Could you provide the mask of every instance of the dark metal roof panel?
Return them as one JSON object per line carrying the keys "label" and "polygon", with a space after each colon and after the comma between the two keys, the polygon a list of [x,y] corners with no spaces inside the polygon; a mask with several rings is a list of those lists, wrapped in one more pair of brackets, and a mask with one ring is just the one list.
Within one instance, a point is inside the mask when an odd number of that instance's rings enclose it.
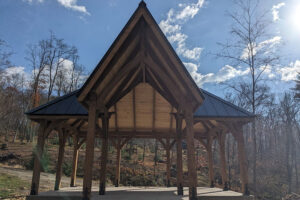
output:
{"label": "dark metal roof panel", "polygon": [[[243,109],[212,94],[202,89],[205,99],[203,103],[194,114],[195,117],[199,117],[232,118],[251,118],[255,116],[253,114]],[[88,113],[85,107],[78,102],[77,97],[78,90],[71,93],[61,97],[57,98],[26,113],[26,114],[31,115],[87,115]]]}
{"label": "dark metal roof panel", "polygon": [[76,90],[76,91],[55,99],[34,109],[27,112],[26,113],[26,114],[31,115],[87,115],[88,113],[86,109],[77,101],[77,96],[78,90]]}
{"label": "dark metal roof panel", "polygon": [[202,91],[205,97],[205,99],[203,103],[194,114],[195,117],[210,117],[231,118],[235,118],[239,117],[244,118],[251,118],[255,116],[251,113],[233,104],[202,89]]}

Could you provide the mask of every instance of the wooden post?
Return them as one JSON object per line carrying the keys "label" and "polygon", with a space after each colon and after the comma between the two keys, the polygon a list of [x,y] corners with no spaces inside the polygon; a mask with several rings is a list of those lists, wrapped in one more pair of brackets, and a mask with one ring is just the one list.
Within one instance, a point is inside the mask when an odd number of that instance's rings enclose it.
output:
{"label": "wooden post", "polygon": [[238,156],[240,167],[240,176],[242,183],[242,191],[244,195],[250,195],[250,193],[248,187],[248,177],[247,166],[245,149],[244,144],[244,138],[242,130],[242,126],[241,128],[241,132],[234,131],[233,134],[235,137],[237,141],[238,145]]}
{"label": "wooden post", "polygon": [[66,134],[65,130],[60,130],[59,133],[59,147],[58,158],[56,170],[56,176],[54,190],[59,190],[61,182],[62,170],[62,166],[64,157],[64,153],[66,140]]}
{"label": "wooden post", "polygon": [[188,167],[188,171],[189,191],[189,199],[192,200],[196,200],[197,198],[197,174],[195,162],[195,157],[194,138],[194,133],[193,124],[194,126],[193,119],[193,113],[191,108],[189,107],[187,107],[185,111],[186,129],[187,150]]}
{"label": "wooden post", "polygon": [[221,164],[221,172],[223,188],[224,191],[228,191],[229,189],[228,180],[228,176],[226,170],[226,165],[225,148],[225,138],[226,136],[224,132],[218,132],[218,141],[220,149],[219,149]]}
{"label": "wooden post", "polygon": [[73,158],[72,167],[71,180],[70,187],[75,187],[76,185],[76,176],[77,172],[78,158],[79,149],[78,146],[78,138],[79,137],[75,136],[73,138],[73,146],[74,144],[73,153]]}
{"label": "wooden post", "polygon": [[107,110],[106,109],[102,117],[102,123],[103,137],[102,141],[101,158],[101,163],[100,178],[99,195],[103,195],[105,194],[106,176],[107,159],[108,149],[108,136],[109,118]]}
{"label": "wooden post", "polygon": [[182,155],[182,115],[178,113],[175,115],[176,119],[176,128],[177,138],[176,136],[177,143],[176,141],[177,147],[177,194],[179,195],[183,195],[183,172]]}
{"label": "wooden post", "polygon": [[117,143],[112,140],[111,140],[117,151],[116,169],[115,182],[115,187],[119,187],[120,179],[120,175],[121,167],[120,169],[121,159],[121,151],[123,147],[131,138],[126,138],[122,140],[121,138],[118,138]]}
{"label": "wooden post", "polygon": [[209,171],[209,175],[210,187],[213,188],[214,186],[214,177],[213,160],[213,156],[212,149],[213,137],[209,135],[208,137],[207,148],[208,165]]}
{"label": "wooden post", "polygon": [[46,122],[41,122],[39,126],[38,134],[38,138],[37,143],[36,150],[34,153],[34,163],[32,180],[31,187],[30,195],[38,195],[39,185],[40,180],[41,162],[42,157],[43,153],[45,140],[45,136]]}
{"label": "wooden post", "polygon": [[94,156],[94,149],[95,135],[97,119],[96,95],[94,94],[90,96],[90,101],[88,115],[88,130],[86,140],[86,151],[84,168],[83,189],[83,199],[85,200],[89,200],[91,196],[92,178],[92,172]]}
{"label": "wooden post", "polygon": [[122,139],[118,138],[118,141],[116,145],[117,153],[116,168],[115,183],[115,187],[119,187],[120,179],[120,171],[121,155],[121,140]]}
{"label": "wooden post", "polygon": [[170,180],[171,174],[170,169],[171,171],[170,155],[170,140],[168,137],[166,140],[166,175],[167,173],[166,182],[166,186],[169,187],[170,187]]}

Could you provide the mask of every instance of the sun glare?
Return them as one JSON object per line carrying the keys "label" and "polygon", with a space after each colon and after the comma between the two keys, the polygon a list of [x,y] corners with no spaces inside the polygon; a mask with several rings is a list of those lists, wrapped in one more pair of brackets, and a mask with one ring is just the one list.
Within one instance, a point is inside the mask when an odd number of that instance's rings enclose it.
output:
{"label": "sun glare", "polygon": [[291,24],[293,29],[299,31],[300,31],[300,4],[297,5],[291,10],[290,19]]}

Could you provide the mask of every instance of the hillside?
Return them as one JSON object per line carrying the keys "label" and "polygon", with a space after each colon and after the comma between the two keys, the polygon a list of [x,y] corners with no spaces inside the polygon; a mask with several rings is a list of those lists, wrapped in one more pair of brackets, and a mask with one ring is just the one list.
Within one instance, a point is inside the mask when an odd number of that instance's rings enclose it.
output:
{"label": "hillside", "polygon": [[[155,139],[146,141],[140,139],[130,141],[122,150],[121,173],[121,179],[120,184],[126,186],[164,186],[166,174],[165,171],[166,167],[165,160],[165,152],[159,142],[155,143]],[[0,145],[2,148],[0,151],[0,172],[1,176],[6,175],[5,179],[13,180],[14,184],[17,182],[18,187],[13,189],[7,194],[2,192],[8,188],[1,188],[6,185],[0,187],[0,197],[4,197],[23,196],[29,193],[31,180],[32,171],[30,171],[32,167],[32,152],[35,145],[35,141],[27,143],[17,140],[11,143],[12,137],[5,138],[1,138]],[[46,146],[47,151],[44,162],[45,167],[41,177],[41,191],[52,190],[54,186],[55,174],[55,168],[57,160],[58,147],[56,135],[47,141]],[[69,186],[70,182],[71,165],[73,149],[71,143],[66,145],[63,169],[64,176],[62,180],[62,187]],[[198,174],[199,180],[198,182],[200,186],[208,186],[207,171],[203,150],[199,149],[198,162]],[[115,167],[116,151],[111,144],[109,147],[107,183],[109,185],[113,184],[115,173]],[[93,173],[94,184],[98,184],[100,165],[101,146],[99,141],[96,141],[95,156],[94,160]],[[84,144],[80,149],[78,162],[77,181],[77,185],[82,185],[83,165],[85,153]],[[176,150],[174,147],[171,152],[171,185],[176,186]],[[184,150],[183,158],[184,160],[184,171],[187,171],[186,160],[186,150]],[[155,166],[155,146],[157,145],[157,160]],[[145,156],[143,161],[143,153]],[[145,144],[145,153],[144,151]]]}

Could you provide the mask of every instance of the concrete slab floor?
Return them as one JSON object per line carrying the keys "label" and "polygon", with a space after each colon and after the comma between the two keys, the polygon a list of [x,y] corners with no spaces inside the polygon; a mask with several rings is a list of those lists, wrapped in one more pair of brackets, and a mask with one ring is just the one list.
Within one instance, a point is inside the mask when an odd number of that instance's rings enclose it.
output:
{"label": "concrete slab floor", "polygon": [[[188,200],[188,188],[184,188],[184,196],[178,196],[176,187],[139,187],[106,187],[106,194],[102,196],[98,195],[98,188],[94,187],[92,189],[92,200],[118,200],[122,199],[127,200],[131,200],[135,199],[139,200]],[[254,198],[251,196],[244,196],[240,193],[232,191],[224,191],[219,188],[212,188],[198,187],[198,199],[201,200],[251,200]],[[82,195],[82,187],[69,187],[67,188],[63,188],[59,191],[50,191],[41,193],[37,196],[30,196],[26,199],[31,200],[36,200],[40,199],[47,200],[57,200],[62,199],[66,200],[71,199],[81,199]]]}

